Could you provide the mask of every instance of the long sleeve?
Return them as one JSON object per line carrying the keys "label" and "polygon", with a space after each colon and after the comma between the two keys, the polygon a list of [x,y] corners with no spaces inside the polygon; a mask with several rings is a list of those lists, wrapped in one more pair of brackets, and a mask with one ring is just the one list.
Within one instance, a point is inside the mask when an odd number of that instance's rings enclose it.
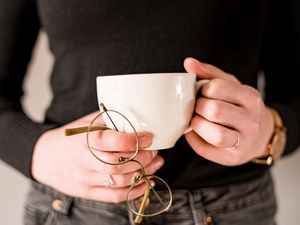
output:
{"label": "long sleeve", "polygon": [[38,137],[46,130],[54,126],[54,125],[39,124],[32,121],[26,116],[22,109],[20,101],[23,94],[22,88],[23,78],[26,72],[27,66],[30,60],[33,46],[34,46],[39,29],[39,21],[35,2],[32,0],[16,0],[12,1],[1,1],[0,4],[0,158],[18,170],[26,176],[30,177],[30,166],[33,148]]}
{"label": "long sleeve", "polygon": [[286,155],[296,150],[300,142],[300,59],[300,18],[299,14],[300,10],[300,4],[298,0],[290,0],[286,1],[273,1],[269,14],[266,26],[267,28],[264,42],[262,64],[265,75],[266,83],[266,103],[272,106],[278,110],[283,118],[284,123],[287,129],[287,144],[284,155]]}

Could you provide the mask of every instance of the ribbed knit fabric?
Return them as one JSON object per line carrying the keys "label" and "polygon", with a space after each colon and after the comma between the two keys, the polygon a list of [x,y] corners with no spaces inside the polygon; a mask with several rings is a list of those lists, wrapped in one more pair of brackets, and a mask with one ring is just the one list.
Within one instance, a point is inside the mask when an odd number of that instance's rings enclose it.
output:
{"label": "ribbed knit fabric", "polygon": [[[170,1],[152,0],[135,1],[81,0],[36,0],[16,0],[12,1],[1,1],[0,8],[0,158],[30,178],[30,164],[34,145],[41,134],[47,130],[65,124],[97,109],[96,88],[95,78],[99,75],[160,72],[179,72],[184,71],[182,64],[186,57],[191,56],[215,65],[237,76],[244,84],[256,86],[258,72],[263,69],[266,79],[266,104],[276,107],[282,115],[288,131],[288,142],[285,154],[293,152],[300,143],[300,101],[298,85],[300,84],[300,27],[298,13],[299,5],[297,0],[289,0],[279,4],[268,0],[254,0],[250,1],[238,0],[174,0]],[[198,156],[189,146],[182,137],[174,148],[160,151],[166,162],[158,174],[168,182],[172,188],[195,188],[236,182],[256,176],[268,168],[250,163],[235,167],[225,167],[208,161]],[[22,94],[22,82],[40,26],[46,31],[49,37],[50,48],[55,58],[51,81],[54,98],[46,114],[45,123],[41,124],[35,123],[25,116],[20,105]]]}

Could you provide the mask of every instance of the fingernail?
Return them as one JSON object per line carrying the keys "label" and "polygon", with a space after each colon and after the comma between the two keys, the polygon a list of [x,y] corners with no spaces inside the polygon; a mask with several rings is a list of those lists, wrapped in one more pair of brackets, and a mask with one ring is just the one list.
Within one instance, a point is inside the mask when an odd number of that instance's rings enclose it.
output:
{"label": "fingernail", "polygon": [[149,147],[149,145],[150,147],[152,143],[152,139],[151,136],[146,135],[141,137],[140,137],[139,141],[140,147],[145,148]]}
{"label": "fingernail", "polygon": [[164,163],[164,161],[161,157],[156,163],[155,165],[156,169],[158,169],[162,167]]}
{"label": "fingernail", "polygon": [[155,182],[152,180],[150,180],[150,184],[152,188],[155,187]]}
{"label": "fingernail", "polygon": [[191,57],[186,57],[183,62],[183,63],[185,66],[187,62],[188,63],[191,59],[192,60],[194,59]]}

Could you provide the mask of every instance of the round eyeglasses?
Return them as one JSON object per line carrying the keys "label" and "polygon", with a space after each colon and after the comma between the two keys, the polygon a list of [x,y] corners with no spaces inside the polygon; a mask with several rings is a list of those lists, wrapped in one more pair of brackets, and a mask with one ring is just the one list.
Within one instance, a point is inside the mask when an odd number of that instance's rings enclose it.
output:
{"label": "round eyeglasses", "polygon": [[[148,217],[155,216],[168,211],[172,204],[172,191],[168,184],[161,178],[155,175],[150,174],[146,174],[145,169],[141,163],[135,159],[140,149],[140,145],[138,135],[136,130],[128,118],[121,113],[115,110],[109,110],[105,108],[104,104],[100,104],[100,113],[91,121],[90,125],[86,127],[72,128],[64,130],[66,136],[87,132],[86,139],[87,145],[92,155],[100,162],[113,166],[129,163],[134,163],[138,164],[140,169],[136,171],[136,172],[132,178],[127,194],[126,202],[129,210],[136,215],[135,222],[137,224],[141,223],[144,217]],[[135,136],[136,144],[135,149],[132,149],[131,152],[123,152],[113,151],[110,149],[100,149],[92,146],[90,139],[91,132],[98,131],[102,131],[105,130],[112,130],[129,133]],[[141,197],[135,198],[135,190],[144,182],[144,193]],[[108,126],[96,125],[102,118]]]}

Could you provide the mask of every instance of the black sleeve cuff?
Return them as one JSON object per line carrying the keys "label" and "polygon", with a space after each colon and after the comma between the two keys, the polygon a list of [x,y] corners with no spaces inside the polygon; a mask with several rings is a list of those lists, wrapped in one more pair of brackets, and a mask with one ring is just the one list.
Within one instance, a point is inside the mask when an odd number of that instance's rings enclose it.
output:
{"label": "black sleeve cuff", "polygon": [[31,163],[33,150],[36,143],[41,134],[50,129],[57,127],[56,125],[52,124],[43,124],[37,123],[32,121],[28,118],[22,113],[18,112],[10,113],[12,112],[4,114],[6,115],[1,114],[0,133],[1,133],[0,140],[1,145],[0,152],[0,158],[6,162],[24,175],[32,179],[31,170]]}

